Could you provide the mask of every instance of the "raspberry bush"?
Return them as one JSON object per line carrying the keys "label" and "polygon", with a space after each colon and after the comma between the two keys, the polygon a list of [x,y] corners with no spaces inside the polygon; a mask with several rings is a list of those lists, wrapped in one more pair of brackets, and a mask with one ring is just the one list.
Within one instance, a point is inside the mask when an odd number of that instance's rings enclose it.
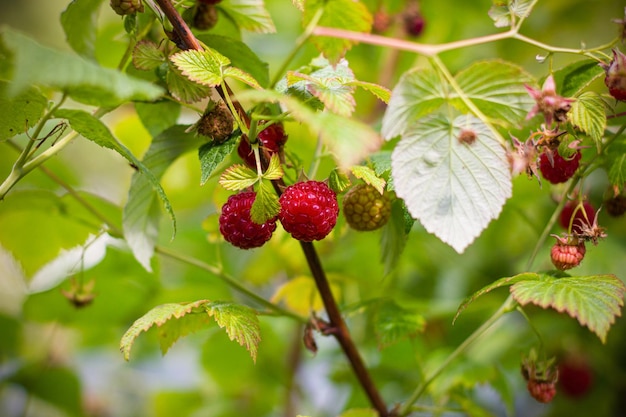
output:
{"label": "raspberry bush", "polygon": [[618,1],[580,2],[529,0],[478,2],[399,0],[223,0],[53,0],[33,9],[24,2],[5,2],[0,11],[0,173],[0,351],[3,362],[0,384],[0,416],[114,416],[213,415],[217,416],[400,417],[423,415],[514,415],[518,408],[537,416],[619,415],[623,411],[625,328],[621,317],[625,287],[626,104],[625,93],[626,10]]}

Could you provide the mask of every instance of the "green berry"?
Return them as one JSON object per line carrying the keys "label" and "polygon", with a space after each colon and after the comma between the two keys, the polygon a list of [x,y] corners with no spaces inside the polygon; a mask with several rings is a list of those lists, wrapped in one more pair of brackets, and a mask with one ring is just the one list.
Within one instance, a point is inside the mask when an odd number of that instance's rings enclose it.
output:
{"label": "green berry", "polygon": [[119,15],[129,15],[138,12],[143,12],[144,10],[142,0],[110,0],[110,5],[113,10]]}
{"label": "green berry", "polygon": [[369,231],[377,229],[383,226],[389,219],[391,212],[391,203],[389,197],[385,194],[380,194],[372,185],[366,184],[360,184],[351,188],[344,197],[343,202],[343,208],[346,219],[348,223],[353,229],[361,231]]}

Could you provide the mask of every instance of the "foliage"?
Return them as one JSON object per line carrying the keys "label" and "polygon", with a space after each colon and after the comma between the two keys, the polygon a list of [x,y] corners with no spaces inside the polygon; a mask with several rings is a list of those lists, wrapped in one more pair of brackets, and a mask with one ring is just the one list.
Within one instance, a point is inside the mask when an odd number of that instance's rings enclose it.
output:
{"label": "foliage", "polygon": [[[534,410],[526,384],[554,384],[547,366],[575,356],[590,364],[596,376],[591,391],[579,400],[559,395],[535,415],[614,415],[622,409],[624,363],[618,359],[626,344],[623,319],[626,226],[624,216],[612,217],[626,193],[626,106],[609,94],[604,75],[624,41],[624,5],[558,1],[424,2],[417,0],[302,0],[144,1],[144,12],[119,17],[104,0],[58,0],[55,25],[65,36],[55,44],[22,3],[0,6],[0,17],[19,9],[23,31],[12,22],[0,27],[0,295],[0,414],[11,416],[171,415],[352,417],[430,415],[514,415],[515,405]],[[377,232],[351,230],[341,212],[332,233],[319,242],[297,242],[280,227],[281,194],[287,186],[307,179],[326,182],[340,201],[351,186],[367,183],[391,198],[391,219]],[[262,247],[244,251],[229,245],[221,235],[219,209],[232,193],[255,191],[250,217],[253,223],[278,222],[272,238]],[[563,184],[544,182],[537,160],[558,150],[561,155],[582,151],[579,169]],[[598,208],[595,220],[564,231],[558,221],[562,208],[571,200]],[[566,273],[551,270],[550,234],[557,237],[562,255],[586,244],[583,263]],[[427,23],[419,39],[406,26],[418,15]],[[211,131],[227,128],[219,141]]]}

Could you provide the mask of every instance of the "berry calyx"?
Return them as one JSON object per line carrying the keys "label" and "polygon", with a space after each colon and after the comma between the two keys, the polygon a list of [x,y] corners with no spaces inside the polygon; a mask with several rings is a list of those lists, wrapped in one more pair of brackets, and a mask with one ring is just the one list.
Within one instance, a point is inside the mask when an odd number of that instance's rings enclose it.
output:
{"label": "berry calyx", "polygon": [[119,15],[129,15],[138,12],[143,12],[144,10],[142,0],[110,0],[110,5],[113,10]]}
{"label": "berry calyx", "polygon": [[626,101],[626,55],[615,49],[613,51],[613,58],[609,64],[602,65],[606,73],[604,81],[609,91],[610,95],[617,100]]}
{"label": "berry calyx", "polygon": [[581,207],[578,201],[571,200],[567,202],[563,208],[559,216],[559,223],[562,228],[569,231],[571,226],[571,234],[580,234],[585,226],[591,226],[594,222],[596,216],[596,212],[593,206],[587,201],[583,201]]}
{"label": "berry calyx", "polygon": [[262,224],[258,224],[252,221],[250,215],[250,210],[257,194],[253,192],[244,192],[235,195],[231,195],[222,208],[221,214],[219,218],[219,228],[226,241],[239,248],[244,249],[249,249],[259,247],[269,240],[276,228],[275,219],[269,220]]}
{"label": "berry calyx", "polygon": [[552,151],[546,150],[540,155],[539,168],[544,178],[551,183],[556,184],[565,182],[571,178],[579,167],[579,162],[582,156],[579,150],[568,158],[564,158],[559,154],[557,150]]}
{"label": "berry calyx", "polygon": [[586,250],[584,241],[578,241],[578,239],[570,239],[566,237],[556,237],[557,241],[551,249],[551,259],[554,266],[561,271],[570,269],[578,266],[585,256]]}
{"label": "berry calyx", "polygon": [[[260,150],[264,152],[266,159],[269,160],[274,153],[280,152],[288,137],[285,133],[283,125],[280,123],[275,123],[268,126],[259,132],[257,136],[260,146]],[[249,167],[256,170],[256,161],[250,144],[247,140],[242,139],[238,147],[238,154]]]}
{"label": "berry calyx", "polygon": [[324,239],[332,230],[336,223],[339,211],[336,194],[325,183],[311,180],[294,184],[286,188],[279,200],[281,208],[278,217],[285,230],[298,240],[307,242]]}
{"label": "berry calyx", "polygon": [[379,228],[386,224],[389,219],[391,212],[391,203],[389,197],[384,194],[381,195],[372,185],[366,184],[358,184],[350,189],[343,198],[343,211],[347,222],[353,229],[361,231],[371,231]]}

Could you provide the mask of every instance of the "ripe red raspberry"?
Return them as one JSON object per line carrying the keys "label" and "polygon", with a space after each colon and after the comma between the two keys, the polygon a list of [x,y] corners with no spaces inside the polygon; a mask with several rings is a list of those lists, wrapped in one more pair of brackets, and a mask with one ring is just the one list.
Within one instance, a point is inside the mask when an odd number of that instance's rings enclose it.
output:
{"label": "ripe red raspberry", "polygon": [[[549,154],[548,151],[544,152],[540,155],[540,162],[539,167],[542,174],[545,179],[554,184],[563,183],[570,179],[574,174],[578,168],[581,157],[580,151],[577,151],[574,155],[569,158],[565,159],[555,150]],[[551,153],[552,160],[549,158]]]}
{"label": "ripe red raspberry", "polygon": [[305,181],[287,187],[279,200],[281,209],[278,217],[285,230],[295,239],[308,242],[325,238],[331,231],[336,223],[339,211],[336,194],[325,183],[317,181]]}
{"label": "ripe red raspberry", "polygon": [[381,195],[372,185],[366,184],[358,184],[350,189],[343,198],[343,209],[346,220],[353,229],[361,231],[369,231],[377,229],[386,224],[390,216],[391,210],[391,204],[387,195]]}
{"label": "ripe red raspberry", "polygon": [[564,230],[569,230],[570,224],[572,225],[571,233],[576,234],[580,234],[584,225],[590,226],[594,223],[596,212],[593,206],[587,201],[583,201],[581,209],[578,202],[573,200],[567,202],[560,213],[559,219],[559,223]]}
{"label": "ripe red raspberry", "polygon": [[110,0],[110,5],[113,10],[119,15],[127,15],[132,14],[138,12],[143,12],[144,10],[142,0]]}
{"label": "ripe red raspberry", "polygon": [[[274,123],[265,128],[258,133],[257,137],[259,141],[261,151],[265,152],[265,155],[268,161],[272,154],[279,152],[287,140],[288,137],[285,133],[283,125],[279,123]],[[238,154],[250,168],[256,169],[256,163],[252,149],[248,141],[242,138],[238,147]]]}
{"label": "ripe red raspberry", "polygon": [[542,403],[550,403],[556,394],[556,388],[554,383],[549,381],[545,381],[530,379],[527,383],[527,388],[531,396],[538,401]]}
{"label": "ripe red raspberry", "polygon": [[571,397],[580,398],[586,395],[592,387],[594,377],[592,368],[590,366],[584,358],[572,357],[567,357],[559,365],[558,369],[559,375],[559,387],[562,392]]}
{"label": "ripe red raspberry", "polygon": [[606,75],[604,80],[610,94],[617,100],[626,101],[626,55],[615,49],[613,51],[613,60],[607,65],[605,64],[601,66],[605,69]]}
{"label": "ripe red raspberry", "polygon": [[567,270],[578,266],[583,259],[586,252],[584,241],[577,242],[578,240],[571,241],[567,238],[556,237],[557,241],[551,249],[551,260],[555,267],[560,270]]}
{"label": "ripe red raspberry", "polygon": [[221,214],[219,218],[219,228],[226,241],[242,249],[248,249],[262,246],[266,242],[271,238],[272,234],[276,228],[275,219],[270,220],[262,224],[258,224],[253,222],[250,217],[250,210],[256,196],[255,192],[244,192],[235,195],[231,195],[222,208]]}

